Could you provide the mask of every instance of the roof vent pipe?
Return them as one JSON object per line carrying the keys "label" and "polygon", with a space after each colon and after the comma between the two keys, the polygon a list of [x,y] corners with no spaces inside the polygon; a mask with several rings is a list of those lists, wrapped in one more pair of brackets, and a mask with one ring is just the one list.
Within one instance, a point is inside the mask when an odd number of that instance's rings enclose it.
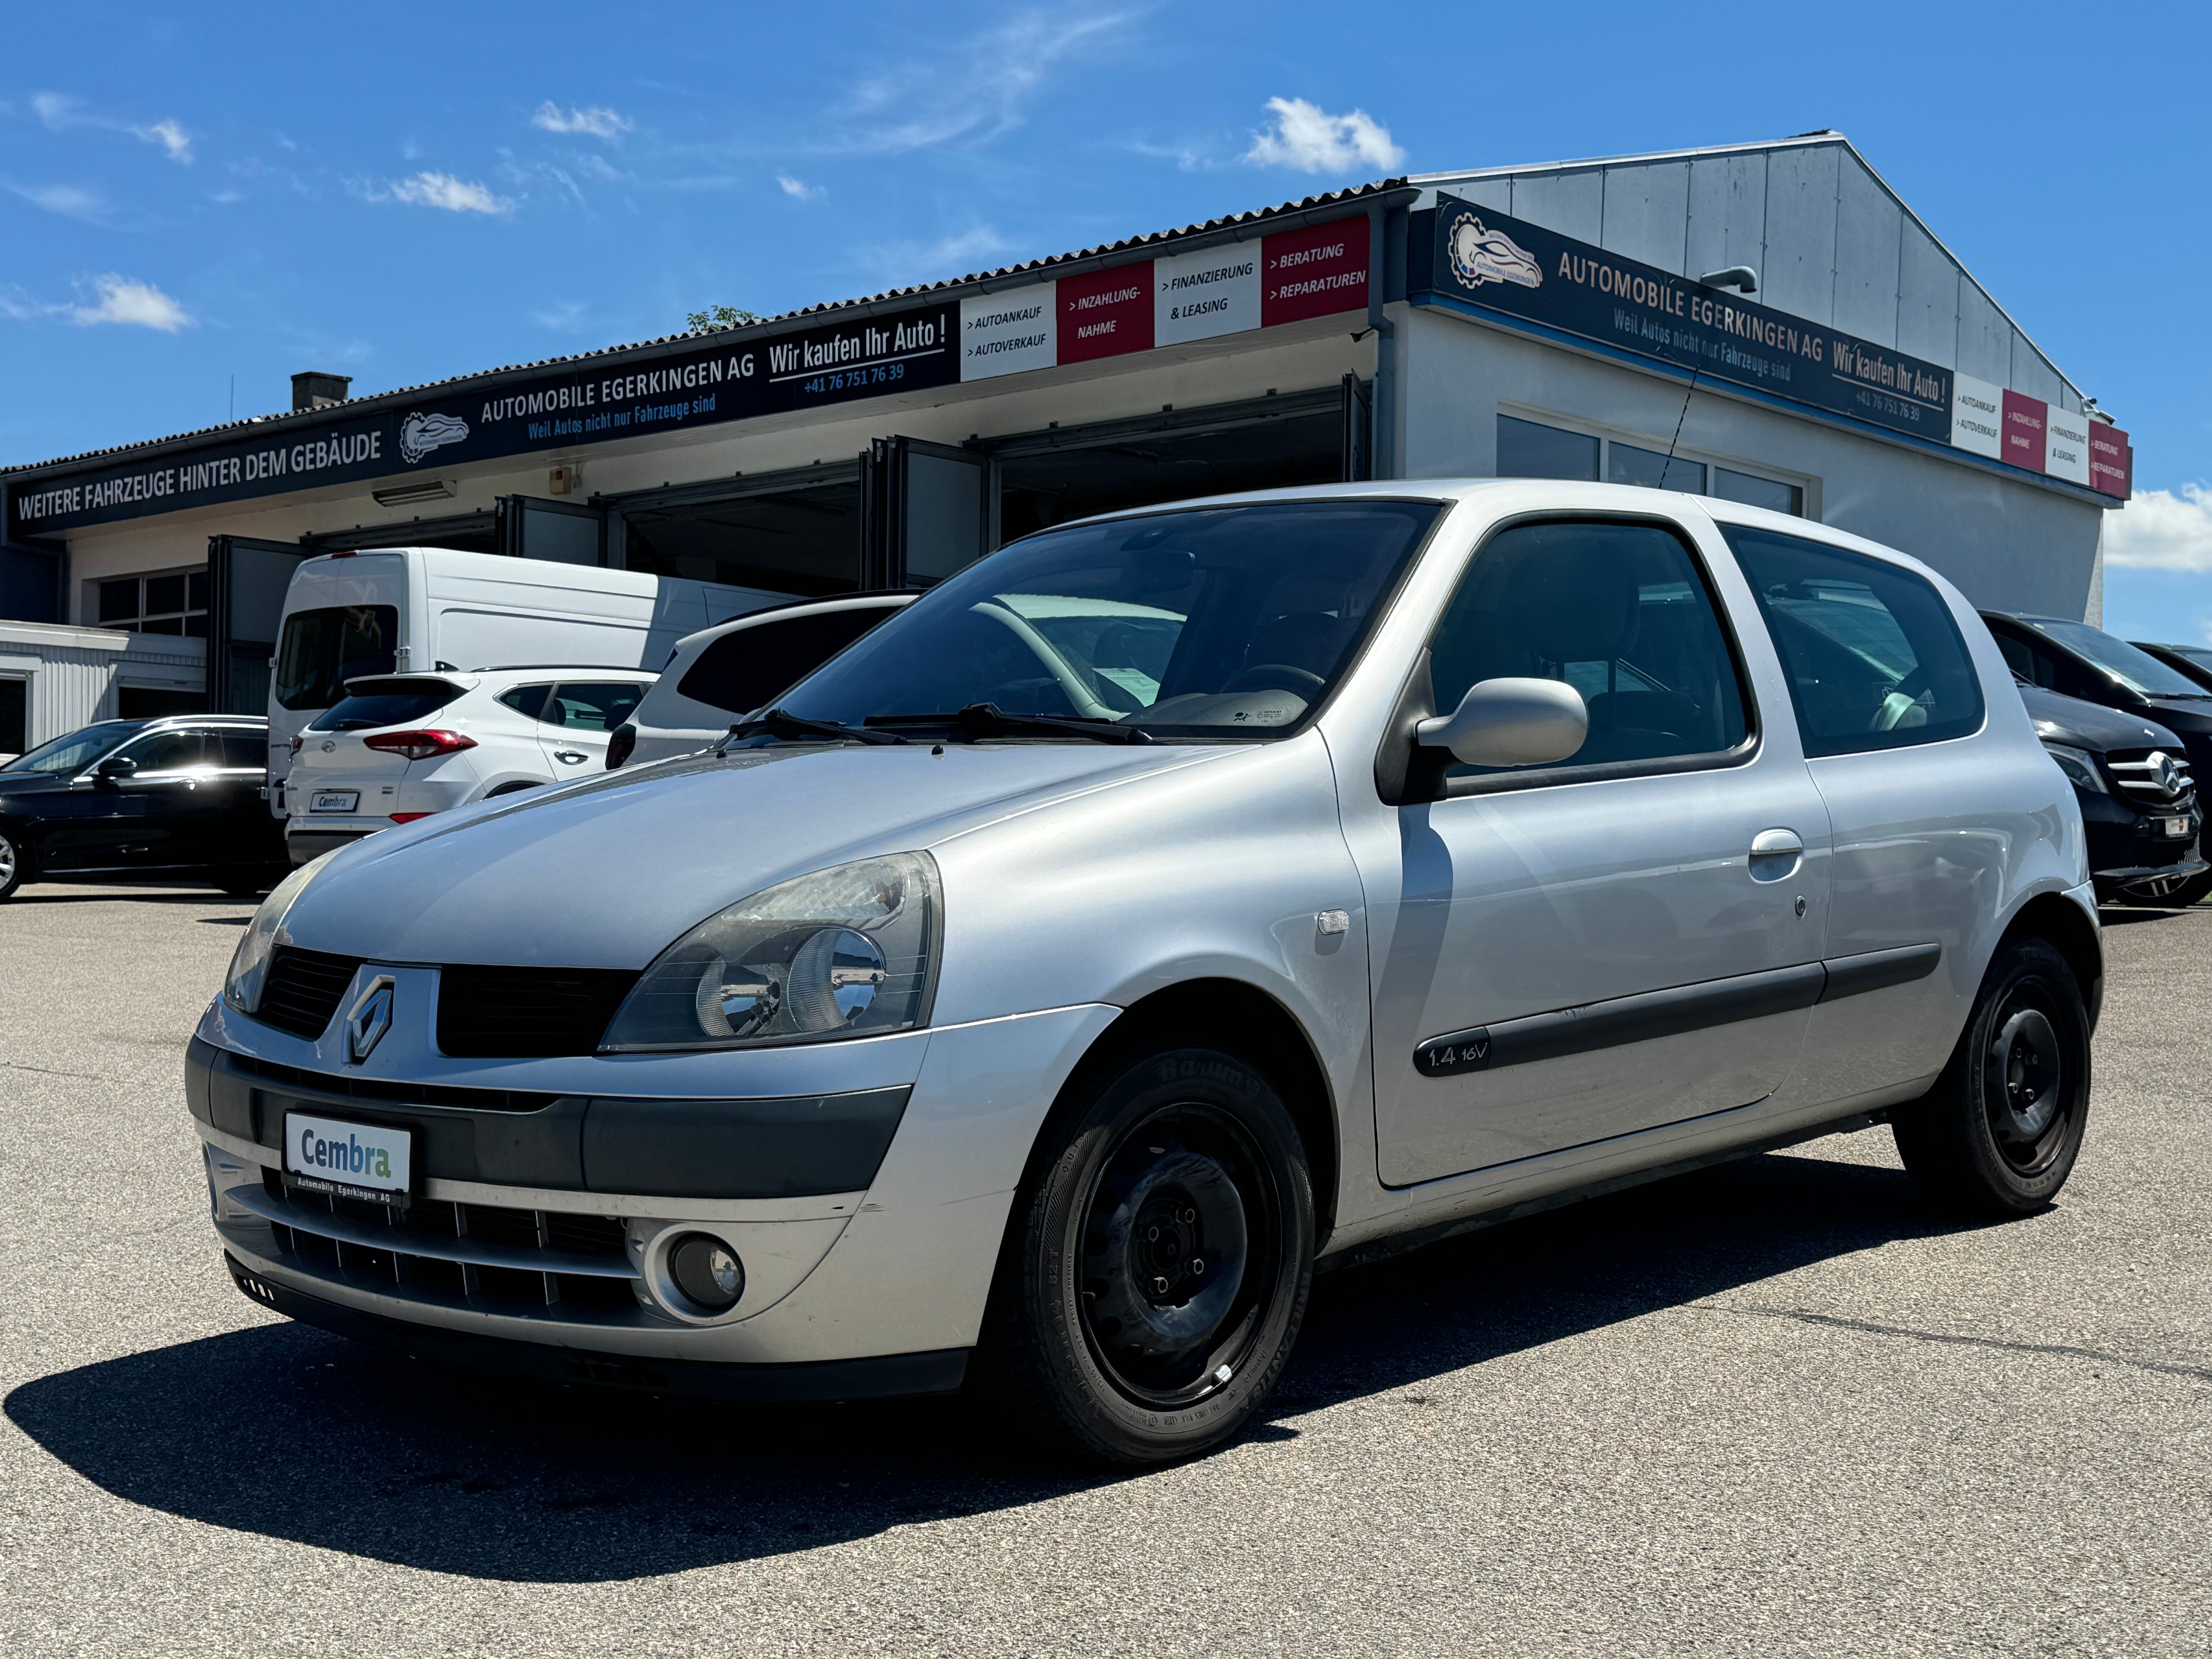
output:
{"label": "roof vent pipe", "polygon": [[293,412],[307,411],[331,406],[347,401],[351,377],[308,370],[291,375]]}
{"label": "roof vent pipe", "polygon": [[1708,273],[1697,279],[1702,285],[1723,289],[1735,289],[1747,295],[1758,292],[1757,273],[1752,267],[1740,265]]}

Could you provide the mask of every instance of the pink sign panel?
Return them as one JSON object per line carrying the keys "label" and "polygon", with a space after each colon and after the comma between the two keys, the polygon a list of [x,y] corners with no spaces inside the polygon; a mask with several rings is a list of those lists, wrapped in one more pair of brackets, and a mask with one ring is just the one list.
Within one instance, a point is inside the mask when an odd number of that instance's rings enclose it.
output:
{"label": "pink sign panel", "polygon": [[1261,325],[1271,326],[1367,307],[1369,223],[1363,216],[1270,235],[1262,240]]}
{"label": "pink sign panel", "polygon": [[2126,431],[2093,420],[2088,426],[2090,482],[2093,488],[2102,493],[2124,500],[2130,495],[2131,452]]}
{"label": "pink sign panel", "polygon": [[2007,389],[2002,395],[2002,461],[2040,473],[2045,470],[2045,453],[2047,405],[2042,401]]}
{"label": "pink sign panel", "polygon": [[1058,362],[1062,365],[1152,349],[1153,343],[1152,263],[1145,261],[1059,280],[1056,288]]}

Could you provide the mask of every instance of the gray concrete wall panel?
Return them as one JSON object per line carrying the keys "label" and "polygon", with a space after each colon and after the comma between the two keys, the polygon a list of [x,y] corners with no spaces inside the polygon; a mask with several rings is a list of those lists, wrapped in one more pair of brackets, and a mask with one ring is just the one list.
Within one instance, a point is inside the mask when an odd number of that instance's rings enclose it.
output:
{"label": "gray concrete wall panel", "polygon": [[1767,188],[1767,158],[1765,151],[1750,154],[1698,158],[1690,163],[1686,251],[1684,274],[1691,277],[1741,264],[1760,268],[1765,258],[1765,198]]}
{"label": "gray concrete wall panel", "polygon": [[2009,384],[2014,390],[2044,401],[2067,408],[2061,397],[2065,389],[2062,377],[2035,347],[2015,328],[2011,332],[2010,371]]}
{"label": "gray concrete wall panel", "polygon": [[1883,346],[1896,347],[1900,292],[1900,241],[1904,215],[1897,201],[1853,158],[1844,154],[1839,161],[1835,234],[1834,326]]}
{"label": "gray concrete wall panel", "polygon": [[1663,450],[1680,415],[1682,447],[1819,479],[1823,521],[1910,552],[1945,574],[1978,605],[2081,617],[2095,600],[2096,556],[2104,511],[2047,489],[1701,389],[1690,398],[1686,413],[1681,384],[1425,309],[1407,319],[1404,386],[1406,477],[1493,476],[1497,406],[1505,401],[1587,421]]}
{"label": "gray concrete wall panel", "polygon": [[1513,214],[1511,177],[1500,175],[1472,179],[1462,184],[1446,185],[1442,187],[1461,198],[1501,213]]}
{"label": "gray concrete wall panel", "polygon": [[1685,271],[1686,233],[1688,216],[1689,167],[1686,162],[1669,161],[1607,168],[1603,181],[1603,234],[1601,246],[1673,273],[1694,276],[1698,271]]}
{"label": "gray concrete wall panel", "polygon": [[1595,245],[1602,245],[1604,178],[1600,169],[1579,173],[1517,175],[1513,179],[1513,204],[1505,211],[1564,234]]}
{"label": "gray concrete wall panel", "polygon": [[1957,356],[1953,366],[1958,372],[2002,386],[2009,383],[2014,326],[1978,284],[1962,276],[1958,286]]}
{"label": "gray concrete wall panel", "polygon": [[1827,145],[1803,149],[1774,151],[1769,156],[1765,220],[1765,259],[1760,298],[1772,308],[1825,325],[1833,322],[1836,222],[1839,147]]}
{"label": "gray concrete wall panel", "polygon": [[1959,297],[1963,278],[1958,267],[1917,222],[1900,215],[1899,283],[1896,348],[1946,368],[1956,368],[1959,335]]}

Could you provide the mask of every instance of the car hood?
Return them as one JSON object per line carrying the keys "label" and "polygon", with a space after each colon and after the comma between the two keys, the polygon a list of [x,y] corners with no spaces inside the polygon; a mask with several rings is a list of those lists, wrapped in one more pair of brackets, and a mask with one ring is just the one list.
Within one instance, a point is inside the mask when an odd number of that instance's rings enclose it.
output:
{"label": "car hood", "polygon": [[289,939],[305,948],[392,963],[641,968],[690,927],[738,899],[808,872],[876,854],[928,848],[976,827],[1078,794],[1221,758],[1232,746],[1017,744],[913,744],[902,746],[785,746],[668,762],[478,806],[374,836],[335,854],[295,902],[285,921]]}
{"label": "car hood", "polygon": [[0,797],[10,798],[41,796],[69,793],[73,773],[17,772],[0,770]]}
{"label": "car hood", "polygon": [[2128,713],[2035,687],[2022,687],[2020,693],[2040,738],[2098,753],[2145,746],[2181,748],[2179,738],[2168,729]]}
{"label": "car hood", "polygon": [[2176,732],[2200,735],[2212,732],[2212,702],[2187,701],[2174,699],[2150,699],[2143,705],[2150,714]]}

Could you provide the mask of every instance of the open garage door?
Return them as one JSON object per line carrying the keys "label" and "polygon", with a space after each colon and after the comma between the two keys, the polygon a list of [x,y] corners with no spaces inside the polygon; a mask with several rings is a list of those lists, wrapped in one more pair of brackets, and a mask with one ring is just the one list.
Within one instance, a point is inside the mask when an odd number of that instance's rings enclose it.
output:
{"label": "open garage door", "polygon": [[285,595],[294,571],[312,550],[296,544],[217,534],[209,541],[210,609],[208,653],[209,707],[217,713],[259,714],[266,713],[271,659],[275,653]]}
{"label": "open garage door", "polygon": [[629,569],[806,598],[853,592],[862,586],[860,468],[846,462],[593,499],[610,511],[610,544],[621,550],[620,565]]}
{"label": "open garage door", "polygon": [[927,587],[954,574],[988,550],[990,460],[981,452],[897,436],[876,440],[861,459],[862,544],[866,583],[871,587]]}

